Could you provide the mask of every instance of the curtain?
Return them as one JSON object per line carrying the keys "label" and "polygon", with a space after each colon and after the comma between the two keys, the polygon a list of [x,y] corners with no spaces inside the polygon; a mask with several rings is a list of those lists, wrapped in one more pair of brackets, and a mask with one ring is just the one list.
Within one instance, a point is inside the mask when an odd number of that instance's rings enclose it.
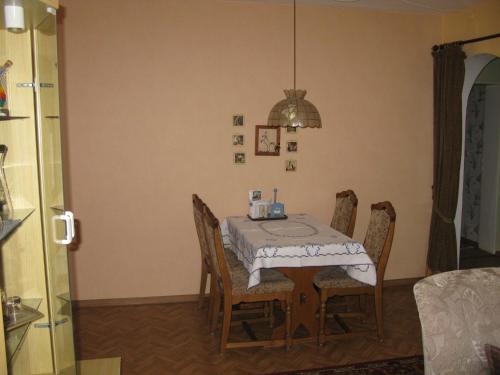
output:
{"label": "curtain", "polygon": [[457,269],[457,255],[456,232],[454,222],[458,197],[459,177],[461,158],[462,132],[462,91],[465,73],[465,54],[457,43],[437,50],[433,51],[434,65],[434,150],[433,203],[427,264],[432,273],[442,272]]}

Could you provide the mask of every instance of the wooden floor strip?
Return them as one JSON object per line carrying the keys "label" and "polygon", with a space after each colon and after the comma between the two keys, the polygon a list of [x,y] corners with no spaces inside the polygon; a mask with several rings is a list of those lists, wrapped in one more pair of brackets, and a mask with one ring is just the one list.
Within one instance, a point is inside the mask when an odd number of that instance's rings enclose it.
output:
{"label": "wooden floor strip", "polygon": [[121,375],[121,358],[116,357],[114,358],[109,358],[89,360],[77,361],[77,375]]}

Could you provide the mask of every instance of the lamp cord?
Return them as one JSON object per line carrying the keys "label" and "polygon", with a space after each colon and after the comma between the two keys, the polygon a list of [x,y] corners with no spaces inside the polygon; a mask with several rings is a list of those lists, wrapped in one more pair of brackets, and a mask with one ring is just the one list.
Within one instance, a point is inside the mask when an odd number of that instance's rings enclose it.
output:
{"label": "lamp cord", "polygon": [[296,0],[294,0],[294,90],[296,90]]}

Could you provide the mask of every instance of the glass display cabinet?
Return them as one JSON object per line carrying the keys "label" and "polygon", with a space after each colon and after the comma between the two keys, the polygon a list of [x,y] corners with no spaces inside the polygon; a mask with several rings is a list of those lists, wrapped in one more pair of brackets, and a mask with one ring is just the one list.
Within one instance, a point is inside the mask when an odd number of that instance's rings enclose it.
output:
{"label": "glass display cabinet", "polygon": [[56,19],[58,0],[0,0],[0,141],[0,149],[4,144],[0,186],[0,283],[4,319],[0,321],[0,375],[49,374],[76,374],[68,269],[67,248],[74,236],[73,214],[64,207],[59,104]]}

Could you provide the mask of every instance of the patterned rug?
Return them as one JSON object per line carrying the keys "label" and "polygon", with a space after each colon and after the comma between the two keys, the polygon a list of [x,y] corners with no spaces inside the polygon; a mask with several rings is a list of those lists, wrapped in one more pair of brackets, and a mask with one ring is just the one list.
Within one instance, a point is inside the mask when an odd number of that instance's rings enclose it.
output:
{"label": "patterned rug", "polygon": [[304,370],[289,372],[275,373],[272,375],[334,375],[338,374],[345,375],[424,375],[424,361],[422,356],[413,356],[411,357],[399,358],[362,363],[343,366],[336,366],[327,368]]}

